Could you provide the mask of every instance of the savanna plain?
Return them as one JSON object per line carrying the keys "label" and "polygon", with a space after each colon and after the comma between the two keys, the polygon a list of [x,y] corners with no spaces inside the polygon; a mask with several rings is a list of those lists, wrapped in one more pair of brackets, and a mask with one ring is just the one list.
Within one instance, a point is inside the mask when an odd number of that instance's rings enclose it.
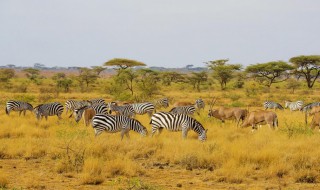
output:
{"label": "savanna plain", "polygon": [[[41,90],[38,84],[29,84],[27,92],[13,92],[2,89],[0,96],[0,189],[134,189],[154,190],[161,189],[295,189],[320,189],[320,134],[318,129],[312,130],[305,123],[305,116],[303,112],[286,110],[275,110],[279,120],[279,128],[274,130],[265,125],[253,132],[250,127],[244,128],[237,127],[234,121],[228,120],[224,123],[214,118],[208,118],[209,103],[213,97],[217,98],[214,108],[222,106],[233,107],[240,107],[251,110],[263,109],[262,105],[265,100],[273,100],[282,104],[287,100],[302,100],[306,102],[320,101],[319,88],[315,87],[311,90],[301,87],[292,93],[291,89],[287,89],[280,83],[269,88],[250,87],[255,83],[248,83],[242,88],[228,88],[222,91],[218,87],[205,87],[199,92],[188,86],[175,84],[170,87],[163,86],[160,93],[148,101],[163,97],[170,97],[170,107],[160,110],[169,111],[175,101],[188,101],[193,102],[200,97],[206,102],[206,108],[193,116],[208,130],[206,142],[200,142],[197,138],[197,134],[192,131],[188,133],[187,139],[182,139],[181,132],[169,132],[164,130],[161,135],[150,136],[151,132],[150,117],[145,115],[135,117],[148,129],[149,133],[147,137],[143,137],[133,131],[130,132],[130,139],[125,137],[122,141],[119,133],[103,133],[95,138],[92,126],[86,127],[82,121],[77,123],[64,112],[61,120],[54,116],[38,121],[33,113],[28,111],[24,117],[17,112],[11,112],[9,116],[5,114],[5,102],[11,99],[20,100],[27,100],[35,106],[45,102],[59,102],[63,104],[69,99],[81,99],[102,98],[108,102],[117,99],[102,90],[97,89],[81,92],[56,93],[49,90]],[[53,87],[43,82],[47,89]]]}

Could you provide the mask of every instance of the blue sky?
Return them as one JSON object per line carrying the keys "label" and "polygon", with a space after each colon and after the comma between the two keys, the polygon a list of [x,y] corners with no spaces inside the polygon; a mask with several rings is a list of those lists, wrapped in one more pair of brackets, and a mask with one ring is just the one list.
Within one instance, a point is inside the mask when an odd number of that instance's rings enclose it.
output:
{"label": "blue sky", "polygon": [[316,0],[196,0],[115,0],[53,0],[49,1],[39,0],[0,0],[0,65],[14,64],[18,66],[31,66],[35,63],[41,63],[47,66],[76,66],[85,67],[101,65],[112,58],[127,58],[145,62],[148,66],[171,67],[183,67],[189,64],[196,66],[206,66],[203,62],[212,60],[229,58],[229,63],[239,63],[245,65],[281,60],[288,61],[292,56],[303,55],[320,54],[320,1]]}

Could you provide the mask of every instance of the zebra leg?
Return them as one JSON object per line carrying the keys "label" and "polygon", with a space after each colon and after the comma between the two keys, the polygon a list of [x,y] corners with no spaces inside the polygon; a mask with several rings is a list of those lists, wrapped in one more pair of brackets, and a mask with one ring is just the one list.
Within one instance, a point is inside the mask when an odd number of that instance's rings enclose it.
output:
{"label": "zebra leg", "polygon": [[26,113],[26,110],[23,111],[24,117]]}
{"label": "zebra leg", "polygon": [[182,138],[185,139],[187,138],[188,130],[186,129],[182,129]]}
{"label": "zebra leg", "polygon": [[49,116],[45,116],[46,122],[48,118],[48,117]]}
{"label": "zebra leg", "polygon": [[153,125],[152,130],[151,137],[153,137],[153,136],[156,132],[158,129],[160,133],[160,128],[158,128],[154,126]]}
{"label": "zebra leg", "polygon": [[22,111],[23,110],[19,111],[19,116],[21,116]]}

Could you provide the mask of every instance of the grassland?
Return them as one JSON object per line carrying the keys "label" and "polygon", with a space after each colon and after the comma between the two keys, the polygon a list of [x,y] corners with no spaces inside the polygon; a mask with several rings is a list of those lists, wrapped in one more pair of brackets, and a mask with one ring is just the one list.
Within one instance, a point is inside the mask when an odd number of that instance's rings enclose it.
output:
{"label": "grassland", "polygon": [[[104,133],[95,138],[92,127],[87,127],[81,122],[77,124],[74,120],[64,113],[62,121],[55,117],[38,122],[33,114],[29,112],[24,116],[19,117],[18,112],[12,112],[8,117],[4,112],[4,103],[9,99],[16,99],[29,100],[35,105],[44,101],[58,101],[63,103],[68,99],[74,98],[83,99],[102,97],[108,101],[113,98],[101,92],[56,94],[40,93],[35,87],[31,87],[29,93],[20,93],[2,92],[0,99],[0,189],[174,189],[319,189],[320,175],[320,132],[310,130],[304,123],[304,116],[301,112],[277,111],[279,119],[279,128],[275,130],[270,129],[266,126],[252,133],[250,128],[237,128],[234,122],[228,121],[223,124],[215,119],[207,117],[208,106],[200,114],[195,116],[208,130],[207,141],[202,143],[197,140],[197,135],[190,131],[186,140],[181,139],[181,133],[172,133],[165,131],[159,136],[144,138],[134,132],[130,132],[131,139],[120,140],[120,134],[114,134]],[[267,92],[260,90],[255,93],[249,93],[244,89],[222,91],[207,89],[200,93],[196,93],[191,89],[183,87],[177,87],[173,89],[164,89],[163,94],[171,98],[173,102],[178,100],[193,101],[200,96],[208,102],[214,96],[218,98],[215,108],[222,105],[243,107],[252,110],[260,108],[263,101],[269,98],[282,103],[285,99],[302,99],[307,102],[319,101],[319,91],[315,90],[310,91],[301,89],[292,95],[289,90],[280,90],[275,88]],[[150,130],[149,120],[148,116],[140,116],[136,118]]]}

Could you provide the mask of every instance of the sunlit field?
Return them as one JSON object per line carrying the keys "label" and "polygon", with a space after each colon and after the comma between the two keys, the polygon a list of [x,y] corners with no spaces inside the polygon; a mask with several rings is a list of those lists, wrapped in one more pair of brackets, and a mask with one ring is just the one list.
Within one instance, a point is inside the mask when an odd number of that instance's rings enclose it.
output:
{"label": "sunlit field", "polygon": [[[205,110],[193,116],[208,130],[207,141],[203,142],[198,141],[196,133],[189,131],[187,139],[182,139],[182,132],[169,132],[164,130],[162,134],[151,137],[150,118],[146,115],[135,117],[148,129],[149,133],[147,137],[142,137],[133,131],[130,132],[130,140],[125,137],[121,142],[120,133],[103,133],[95,138],[92,126],[86,127],[82,119],[78,124],[64,112],[60,121],[55,115],[47,120],[37,121],[34,114],[28,111],[24,117],[17,112],[11,112],[9,116],[5,114],[5,102],[10,99],[17,99],[28,100],[35,106],[41,103],[45,95],[38,92],[24,93],[13,93],[5,92],[1,93],[0,128],[0,189],[47,189],[229,189],[318,189],[320,180],[320,134],[317,128],[314,132],[304,123],[305,115],[299,111],[294,112],[277,110],[279,122],[279,128],[274,130],[265,125],[253,132],[250,127],[244,128],[236,127],[236,123],[230,120],[224,123],[214,118],[207,117],[209,107],[208,103],[216,96],[218,102],[212,107],[227,106],[232,107],[237,106],[251,110],[262,109],[263,100],[270,99],[283,103],[287,99],[295,100],[302,99],[306,102],[319,101],[319,91],[298,90],[294,95],[288,90],[273,89],[269,92],[264,93],[260,91],[251,96],[243,89],[221,91],[217,89],[207,89],[200,92],[195,92],[191,89],[164,89],[163,96],[169,97],[171,101],[170,108],[159,110],[168,111],[176,101],[188,101],[193,102],[200,97],[207,103]],[[65,101],[69,99],[87,99],[100,97],[111,102],[112,97],[104,93],[95,92],[87,93],[72,92],[68,93],[52,94],[45,102],[60,102],[64,105]]]}

